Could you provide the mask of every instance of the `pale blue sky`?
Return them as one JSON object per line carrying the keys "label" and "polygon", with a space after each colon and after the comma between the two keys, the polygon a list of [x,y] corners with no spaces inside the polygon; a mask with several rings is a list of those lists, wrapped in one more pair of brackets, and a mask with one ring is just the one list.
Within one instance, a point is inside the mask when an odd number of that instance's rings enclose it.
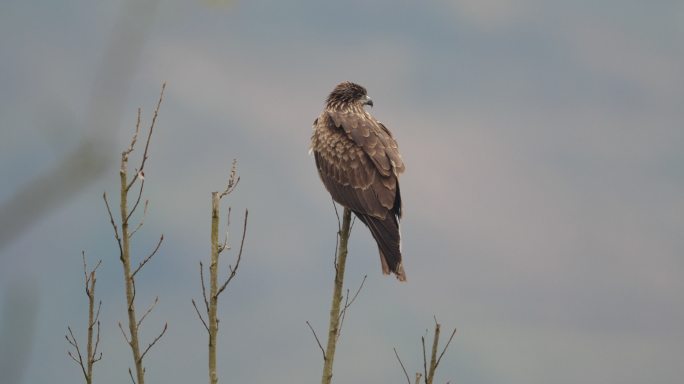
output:
{"label": "pale blue sky", "polygon": [[[321,355],[305,323],[308,319],[323,334],[329,302],[336,224],[332,206],[307,152],[312,123],[333,85],[348,79],[364,85],[376,103],[371,112],[395,133],[408,169],[401,179],[405,210],[402,226],[408,284],[381,275],[377,250],[366,228],[358,222],[352,235],[347,281],[355,287],[367,273],[366,286],[346,319],[335,366],[335,382],[403,382],[392,348],[396,346],[411,372],[421,368],[419,340],[435,314],[445,326],[460,329],[440,367],[439,382],[479,383],[678,383],[683,375],[684,267],[684,4],[677,1],[349,1],[237,1],[96,2],[6,1],[0,13],[0,214],[4,242],[0,249],[0,339],[0,371],[24,374],[1,379],[19,383],[79,382],[81,371],[67,358],[63,333],[70,324],[83,340],[86,309],[81,280],[80,250],[92,260],[102,259],[97,292],[103,301],[102,346],[104,357],[94,373],[99,384],[127,382],[130,358],[116,324],[124,319],[124,303],[117,249],[101,198],[102,192],[117,193],[117,157],[131,133],[138,105],[148,121],[162,81],[169,83],[146,171],[146,195],[151,201],[146,225],[136,238],[135,250],[143,255],[163,232],[167,241],[137,283],[141,307],[158,295],[161,301],[142,331],[147,340],[168,320],[169,332],[147,358],[148,382],[186,383],[206,381],[205,336],[189,300],[200,296],[197,262],[208,257],[209,192],[221,188],[235,156],[243,179],[229,201],[235,212],[250,208],[250,224],[242,268],[221,303],[220,372],[223,382],[315,382],[320,378]],[[29,191],[32,181],[61,172],[72,175],[67,185]],[[85,141],[95,154],[64,165],[64,159]],[[18,194],[46,204],[22,206]],[[80,171],[83,162],[105,165]]]}

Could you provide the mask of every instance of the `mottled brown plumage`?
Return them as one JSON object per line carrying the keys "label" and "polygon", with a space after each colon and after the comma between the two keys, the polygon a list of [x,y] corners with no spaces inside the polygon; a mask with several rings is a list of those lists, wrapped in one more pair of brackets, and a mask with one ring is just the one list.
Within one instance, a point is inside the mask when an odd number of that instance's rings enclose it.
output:
{"label": "mottled brown plumage", "polygon": [[365,105],[374,105],[362,86],[349,82],[343,82],[335,87],[327,99],[325,109],[314,122],[311,146],[319,174],[326,188],[336,202],[352,210],[355,214],[370,230],[378,245],[383,273],[394,273],[400,281],[405,281],[406,277],[402,263],[399,225],[402,209],[398,177],[404,170],[404,165],[398,150],[398,145],[387,128],[364,109]]}

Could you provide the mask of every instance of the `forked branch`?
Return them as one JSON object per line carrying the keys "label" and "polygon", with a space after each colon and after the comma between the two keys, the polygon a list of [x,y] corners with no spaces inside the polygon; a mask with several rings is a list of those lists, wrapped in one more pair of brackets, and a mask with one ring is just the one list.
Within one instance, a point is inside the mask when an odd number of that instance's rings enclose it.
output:
{"label": "forked branch", "polygon": [[[144,185],[144,170],[148,155],[151,140],[164,94],[165,82],[161,89],[159,97],[147,134],[144,151],[139,164],[135,169],[134,175],[129,181],[128,176],[129,169],[128,165],[130,155],[134,152],[141,129],[141,110],[138,108],[135,130],[129,145],[121,154],[120,171],[120,201],[118,223],[114,218],[106,193],[103,196],[109,217],[120,252],[120,259],[122,263],[126,296],[128,333],[119,322],[119,327],[127,343],[131,349],[135,366],[135,376],[130,368],[129,373],[134,384],[144,384],[144,378],[145,370],[143,362],[143,358],[165,333],[167,329],[167,323],[160,333],[145,349],[141,350],[139,335],[139,329],[143,322],[152,311],[158,302],[158,296],[141,317],[137,318],[135,305],[136,291],[136,276],[158,251],[163,241],[163,234],[160,238],[152,252],[140,260],[136,268],[132,269],[133,262],[130,247],[131,238],[143,225],[149,201],[145,200],[143,216],[137,226],[131,232],[130,225],[130,220],[141,202]],[[136,181],[141,181],[133,205],[129,208],[129,191]]]}
{"label": "forked branch", "polygon": [[[433,341],[429,363],[426,352],[425,337],[421,337],[421,343],[423,355],[423,373],[416,372],[415,379],[416,384],[420,382],[421,377],[424,377],[424,384],[432,384],[434,380],[435,374],[441,360],[456,333],[456,329],[453,330],[447,342],[439,355],[437,354],[441,328],[441,326],[435,317],[435,326],[433,338]],[[403,363],[398,354],[396,348],[394,348],[394,352],[407,380],[408,384],[410,384],[410,379]]]}
{"label": "forked branch", "polygon": [[[228,265],[228,277],[221,284],[218,279],[219,267],[219,257],[223,251],[231,249],[228,239],[228,230],[226,230],[225,240],[221,243],[219,239],[220,200],[234,191],[240,179],[237,173],[237,161],[233,160],[230,173],[226,187],[222,192],[211,192],[211,249],[209,269],[209,293],[205,280],[203,264],[200,260],[200,280],[203,300],[205,305],[206,317],[201,313],[194,298],[192,302],[193,306],[208,335],[208,361],[209,383],[214,384],[218,383],[218,375],[216,371],[217,351],[217,338],[219,326],[218,309],[218,298],[233,280],[237,273],[241,261],[245,240],[248,221],[248,210],[245,210],[242,235],[239,250],[236,257],[235,266]],[[226,228],[230,227],[230,215],[231,209],[229,208]]]}
{"label": "forked branch", "polygon": [[93,365],[102,358],[102,352],[98,353],[100,337],[100,326],[99,317],[102,303],[100,300],[95,310],[95,300],[96,272],[101,264],[101,259],[93,268],[89,270],[87,264],[84,251],[82,252],[85,292],[88,299],[88,305],[89,309],[88,314],[87,341],[85,356],[81,352],[79,345],[71,328],[67,326],[68,332],[65,336],[67,341],[75,350],[75,354],[70,351],[67,351],[68,356],[80,366],[86,383],[91,384],[93,377]]}

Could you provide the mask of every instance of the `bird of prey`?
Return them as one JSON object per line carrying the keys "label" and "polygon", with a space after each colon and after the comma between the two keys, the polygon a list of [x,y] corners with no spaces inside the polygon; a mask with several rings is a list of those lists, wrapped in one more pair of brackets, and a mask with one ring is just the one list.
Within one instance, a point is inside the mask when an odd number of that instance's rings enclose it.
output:
{"label": "bird of prey", "polygon": [[398,178],[405,168],[399,152],[397,143],[388,129],[363,108],[367,105],[373,106],[372,99],[368,96],[365,88],[355,83],[344,82],[337,85],[327,98],[324,110],[314,122],[311,146],[320,178],[328,191],[336,202],[349,209],[368,227],[379,248],[382,270],[384,274],[394,273],[400,281],[406,281],[406,276],[402,263],[399,221],[402,214],[402,205]]}

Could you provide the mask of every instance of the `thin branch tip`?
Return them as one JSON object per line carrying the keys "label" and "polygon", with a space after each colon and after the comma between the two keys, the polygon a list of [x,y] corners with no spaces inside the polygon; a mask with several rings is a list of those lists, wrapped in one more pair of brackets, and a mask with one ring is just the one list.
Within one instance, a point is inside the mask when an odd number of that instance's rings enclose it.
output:
{"label": "thin branch tip", "polygon": [[320,349],[322,353],[323,360],[326,361],[326,353],[315,331],[307,319],[306,323],[309,327]]}
{"label": "thin branch tip", "polygon": [[405,368],[402,361],[401,360],[396,349],[396,347],[393,348],[396,357],[404,373],[407,380],[407,383],[410,384],[410,379],[406,369]]}

